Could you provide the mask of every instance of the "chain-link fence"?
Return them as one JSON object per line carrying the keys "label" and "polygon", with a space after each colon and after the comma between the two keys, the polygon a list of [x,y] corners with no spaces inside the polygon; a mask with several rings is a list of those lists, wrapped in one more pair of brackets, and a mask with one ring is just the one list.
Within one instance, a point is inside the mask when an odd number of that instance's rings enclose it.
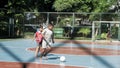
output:
{"label": "chain-link fence", "polygon": [[0,17],[0,38],[12,38],[23,37],[23,30],[24,26],[23,28],[24,24],[23,26],[24,20],[24,18],[22,17],[16,17],[12,18],[6,17]]}
{"label": "chain-link fence", "polygon": [[7,24],[8,19],[5,17],[0,17],[0,37],[8,36],[8,31],[7,31],[9,27],[8,26],[8,22]]}
{"label": "chain-link fence", "polygon": [[[4,35],[10,37],[30,37],[34,35],[34,31],[35,33],[38,27],[39,29],[39,25],[42,24],[45,28],[49,22],[50,23],[54,24],[54,29],[55,37],[58,38],[69,38],[86,39],[91,39],[92,33],[92,22],[95,21],[119,21],[120,15],[117,13],[85,13],[69,12],[25,12],[23,17],[19,15],[13,18],[0,18],[1,19],[5,19],[5,21],[1,20],[0,23],[1,23],[0,26],[1,27],[0,30],[0,36],[3,37]],[[101,32],[104,29],[108,29],[106,28],[101,28]]]}
{"label": "chain-link fence", "polygon": [[[44,26],[48,24],[49,23],[55,24],[53,25],[55,26],[54,29],[55,37],[58,38],[71,38],[86,39],[91,39],[92,29],[92,22],[95,21],[119,21],[119,14],[115,13],[82,13],[66,12],[36,12],[38,13],[32,12],[25,12],[25,22],[24,20],[25,28],[25,32],[35,32],[39,25],[39,24],[43,24]],[[101,27],[101,30],[106,29],[108,28],[104,28],[102,29]]]}

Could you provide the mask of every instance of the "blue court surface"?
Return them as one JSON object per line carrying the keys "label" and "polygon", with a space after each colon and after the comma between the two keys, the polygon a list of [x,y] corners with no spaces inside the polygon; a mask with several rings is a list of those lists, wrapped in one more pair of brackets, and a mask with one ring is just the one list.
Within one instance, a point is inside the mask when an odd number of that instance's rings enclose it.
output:
{"label": "blue court surface", "polygon": [[[89,68],[120,68],[120,54],[119,56],[118,51],[116,51],[112,52],[116,55],[97,55],[99,56],[91,55],[78,55],[68,54],[64,54],[52,53],[48,54],[48,60],[44,60],[43,59],[42,64],[60,65],[63,64],[61,65],[73,66]],[[30,48],[34,48],[36,47],[36,43],[30,39],[14,39],[12,40],[0,41],[0,62],[26,62],[40,64],[40,60],[39,59],[35,59],[34,55],[34,51],[29,51],[26,49]],[[120,46],[117,44],[113,44],[113,46],[111,45],[105,45],[89,44],[79,44],[67,43],[57,42],[52,46],[55,47],[71,47],[71,49],[74,47],[78,47],[95,48],[103,48],[116,50],[120,50]],[[60,56],[64,56],[66,57],[66,61],[64,62],[60,62],[59,58]],[[81,45],[83,46],[80,46]]]}

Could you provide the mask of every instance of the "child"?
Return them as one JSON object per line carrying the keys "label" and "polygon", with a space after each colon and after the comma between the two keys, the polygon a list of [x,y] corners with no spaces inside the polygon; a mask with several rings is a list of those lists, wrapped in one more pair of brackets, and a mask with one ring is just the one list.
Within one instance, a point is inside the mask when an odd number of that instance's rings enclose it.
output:
{"label": "child", "polygon": [[34,37],[36,41],[37,45],[35,53],[35,57],[37,58],[38,57],[38,53],[40,49],[41,45],[42,47],[42,43],[43,35],[42,37],[43,26],[40,25],[40,27],[39,31],[36,32],[34,36]]}
{"label": "child", "polygon": [[51,50],[51,44],[54,43],[53,37],[53,33],[52,28],[53,30],[53,25],[51,24],[49,24],[47,28],[43,30],[43,32],[42,33],[44,38],[43,39],[42,46],[41,59],[43,55],[47,60],[46,54],[47,55]]}

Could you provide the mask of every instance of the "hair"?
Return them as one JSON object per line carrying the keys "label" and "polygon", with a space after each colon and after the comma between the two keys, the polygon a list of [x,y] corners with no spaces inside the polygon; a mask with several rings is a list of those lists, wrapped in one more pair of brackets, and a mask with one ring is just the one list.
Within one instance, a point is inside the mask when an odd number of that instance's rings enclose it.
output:
{"label": "hair", "polygon": [[51,23],[50,24],[49,22],[48,27],[50,26],[54,26],[53,27],[55,26]]}
{"label": "hair", "polygon": [[43,26],[41,25],[38,26],[41,28],[43,28]]}

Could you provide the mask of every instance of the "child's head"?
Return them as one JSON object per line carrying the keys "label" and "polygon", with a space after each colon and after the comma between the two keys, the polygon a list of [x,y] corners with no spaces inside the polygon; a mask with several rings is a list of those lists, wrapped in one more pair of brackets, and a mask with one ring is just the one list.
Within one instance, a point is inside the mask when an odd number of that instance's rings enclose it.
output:
{"label": "child's head", "polygon": [[38,26],[40,27],[39,30],[41,33],[43,30],[43,26],[42,25]]}
{"label": "child's head", "polygon": [[54,26],[52,24],[48,24],[48,29],[52,30]]}

